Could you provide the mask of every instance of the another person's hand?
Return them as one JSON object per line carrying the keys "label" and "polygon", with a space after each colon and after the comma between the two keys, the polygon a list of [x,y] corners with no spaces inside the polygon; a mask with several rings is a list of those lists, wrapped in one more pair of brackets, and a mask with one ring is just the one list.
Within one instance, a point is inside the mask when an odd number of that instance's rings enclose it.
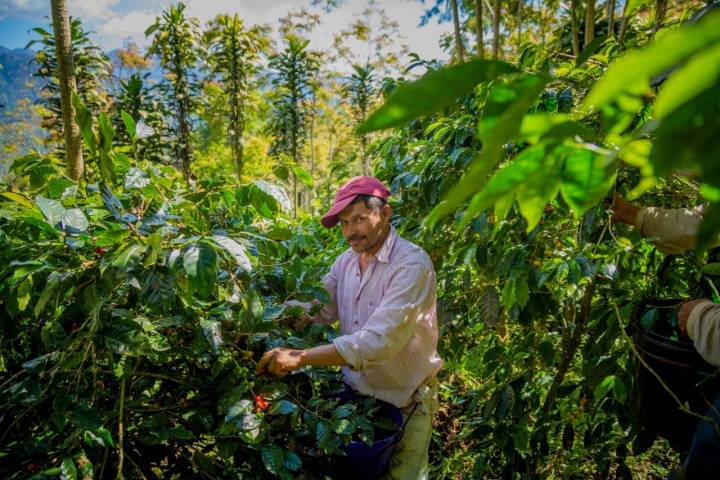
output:
{"label": "another person's hand", "polygon": [[287,308],[290,307],[296,307],[304,309],[304,314],[300,315],[301,316],[295,318],[290,322],[293,328],[300,330],[304,328],[312,322],[312,317],[309,313],[311,309],[314,305],[312,302],[303,302],[296,300],[289,300],[284,302],[284,306]]}
{"label": "another person's hand", "polygon": [[267,369],[268,373],[276,376],[283,377],[289,373],[302,367],[302,358],[303,350],[295,350],[283,348],[275,348],[263,354],[257,365],[257,373],[261,374]]}
{"label": "another person's hand", "polygon": [[678,323],[680,331],[683,336],[687,336],[687,323],[691,312],[696,305],[702,302],[707,301],[707,299],[694,299],[683,302],[680,306],[678,313]]}
{"label": "another person's hand", "polygon": [[640,208],[627,201],[619,194],[615,193],[613,202],[614,204],[613,209],[613,213],[611,220],[616,223],[623,223],[634,226]]}

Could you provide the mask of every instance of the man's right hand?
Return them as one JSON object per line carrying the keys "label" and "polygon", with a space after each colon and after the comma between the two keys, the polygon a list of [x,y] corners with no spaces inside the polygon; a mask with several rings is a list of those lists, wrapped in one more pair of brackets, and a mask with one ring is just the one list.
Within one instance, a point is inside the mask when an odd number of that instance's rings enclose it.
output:
{"label": "man's right hand", "polygon": [[707,301],[707,299],[694,299],[683,302],[680,306],[678,313],[678,323],[680,331],[683,336],[687,336],[687,323],[690,315],[694,307],[699,303]]}

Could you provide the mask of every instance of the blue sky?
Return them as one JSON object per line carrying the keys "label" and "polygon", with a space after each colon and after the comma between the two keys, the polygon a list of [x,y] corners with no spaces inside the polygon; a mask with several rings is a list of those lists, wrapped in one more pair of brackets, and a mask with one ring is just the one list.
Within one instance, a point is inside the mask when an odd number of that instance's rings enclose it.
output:
{"label": "blue sky", "polygon": [[[203,24],[220,13],[239,13],[248,24],[263,23],[277,29],[278,19],[290,11],[304,7],[314,13],[320,14],[323,24],[311,35],[311,47],[318,49],[328,48],[331,44],[334,33],[348,26],[362,9],[368,4],[367,0],[348,0],[339,8],[328,14],[319,7],[312,7],[309,0],[184,0],[189,12],[200,19]],[[109,50],[122,46],[124,40],[131,39],[142,46],[146,45],[144,31],[163,8],[175,2],[159,0],[69,0],[70,14],[81,19],[86,28],[94,32],[93,40],[105,49]],[[401,36],[398,41],[406,44],[423,58],[447,59],[446,55],[438,45],[439,37],[451,28],[449,23],[439,25],[434,22],[422,27],[418,26],[423,10],[428,7],[417,0],[377,0],[377,4],[385,10],[390,18],[398,22]],[[36,35],[28,30],[34,27],[47,25],[50,9],[49,0],[0,0],[0,45],[10,48],[24,47]]]}

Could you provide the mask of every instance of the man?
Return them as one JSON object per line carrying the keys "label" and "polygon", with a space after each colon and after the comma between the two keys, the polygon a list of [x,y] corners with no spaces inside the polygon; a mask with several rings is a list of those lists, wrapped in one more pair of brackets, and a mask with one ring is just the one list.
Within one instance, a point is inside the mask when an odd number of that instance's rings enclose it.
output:
{"label": "man", "polygon": [[313,321],[328,324],[339,318],[341,335],[330,344],[303,350],[277,348],[265,353],[258,364],[258,373],[266,368],[271,374],[282,376],[304,366],[341,365],[345,382],[359,393],[391,403],[403,411],[406,421],[404,433],[394,449],[387,478],[407,480],[427,478],[428,449],[431,436],[432,418],[437,406],[437,388],[436,375],[443,364],[437,353],[438,329],[436,311],[436,279],[431,259],[421,248],[400,237],[390,223],[392,210],[387,201],[389,191],[378,179],[361,175],[352,179],[338,190],[333,205],[320,221],[328,229],[339,223],[350,248],[337,258],[323,281],[332,301],[322,309]]}
{"label": "man", "polygon": [[[696,234],[704,210],[702,206],[693,208],[667,209],[652,207],[640,208],[626,201],[620,195],[615,195],[613,221],[634,226],[642,236],[656,239],[652,241],[661,252],[668,254],[677,254],[694,248]],[[706,419],[699,422],[687,458],[679,470],[671,474],[670,479],[704,479],[717,477],[720,467],[720,393],[709,410],[705,415]],[[710,364],[720,367],[720,306],[707,299],[695,299],[683,303],[678,313],[679,328],[682,334],[690,338],[699,354]]]}

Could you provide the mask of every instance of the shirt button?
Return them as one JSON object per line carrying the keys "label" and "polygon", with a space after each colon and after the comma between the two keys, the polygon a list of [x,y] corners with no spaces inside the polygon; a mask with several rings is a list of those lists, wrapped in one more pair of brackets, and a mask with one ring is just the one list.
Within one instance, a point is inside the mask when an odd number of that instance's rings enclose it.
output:
{"label": "shirt button", "polygon": [[358,273],[356,273],[356,276],[358,277],[361,275]]}

